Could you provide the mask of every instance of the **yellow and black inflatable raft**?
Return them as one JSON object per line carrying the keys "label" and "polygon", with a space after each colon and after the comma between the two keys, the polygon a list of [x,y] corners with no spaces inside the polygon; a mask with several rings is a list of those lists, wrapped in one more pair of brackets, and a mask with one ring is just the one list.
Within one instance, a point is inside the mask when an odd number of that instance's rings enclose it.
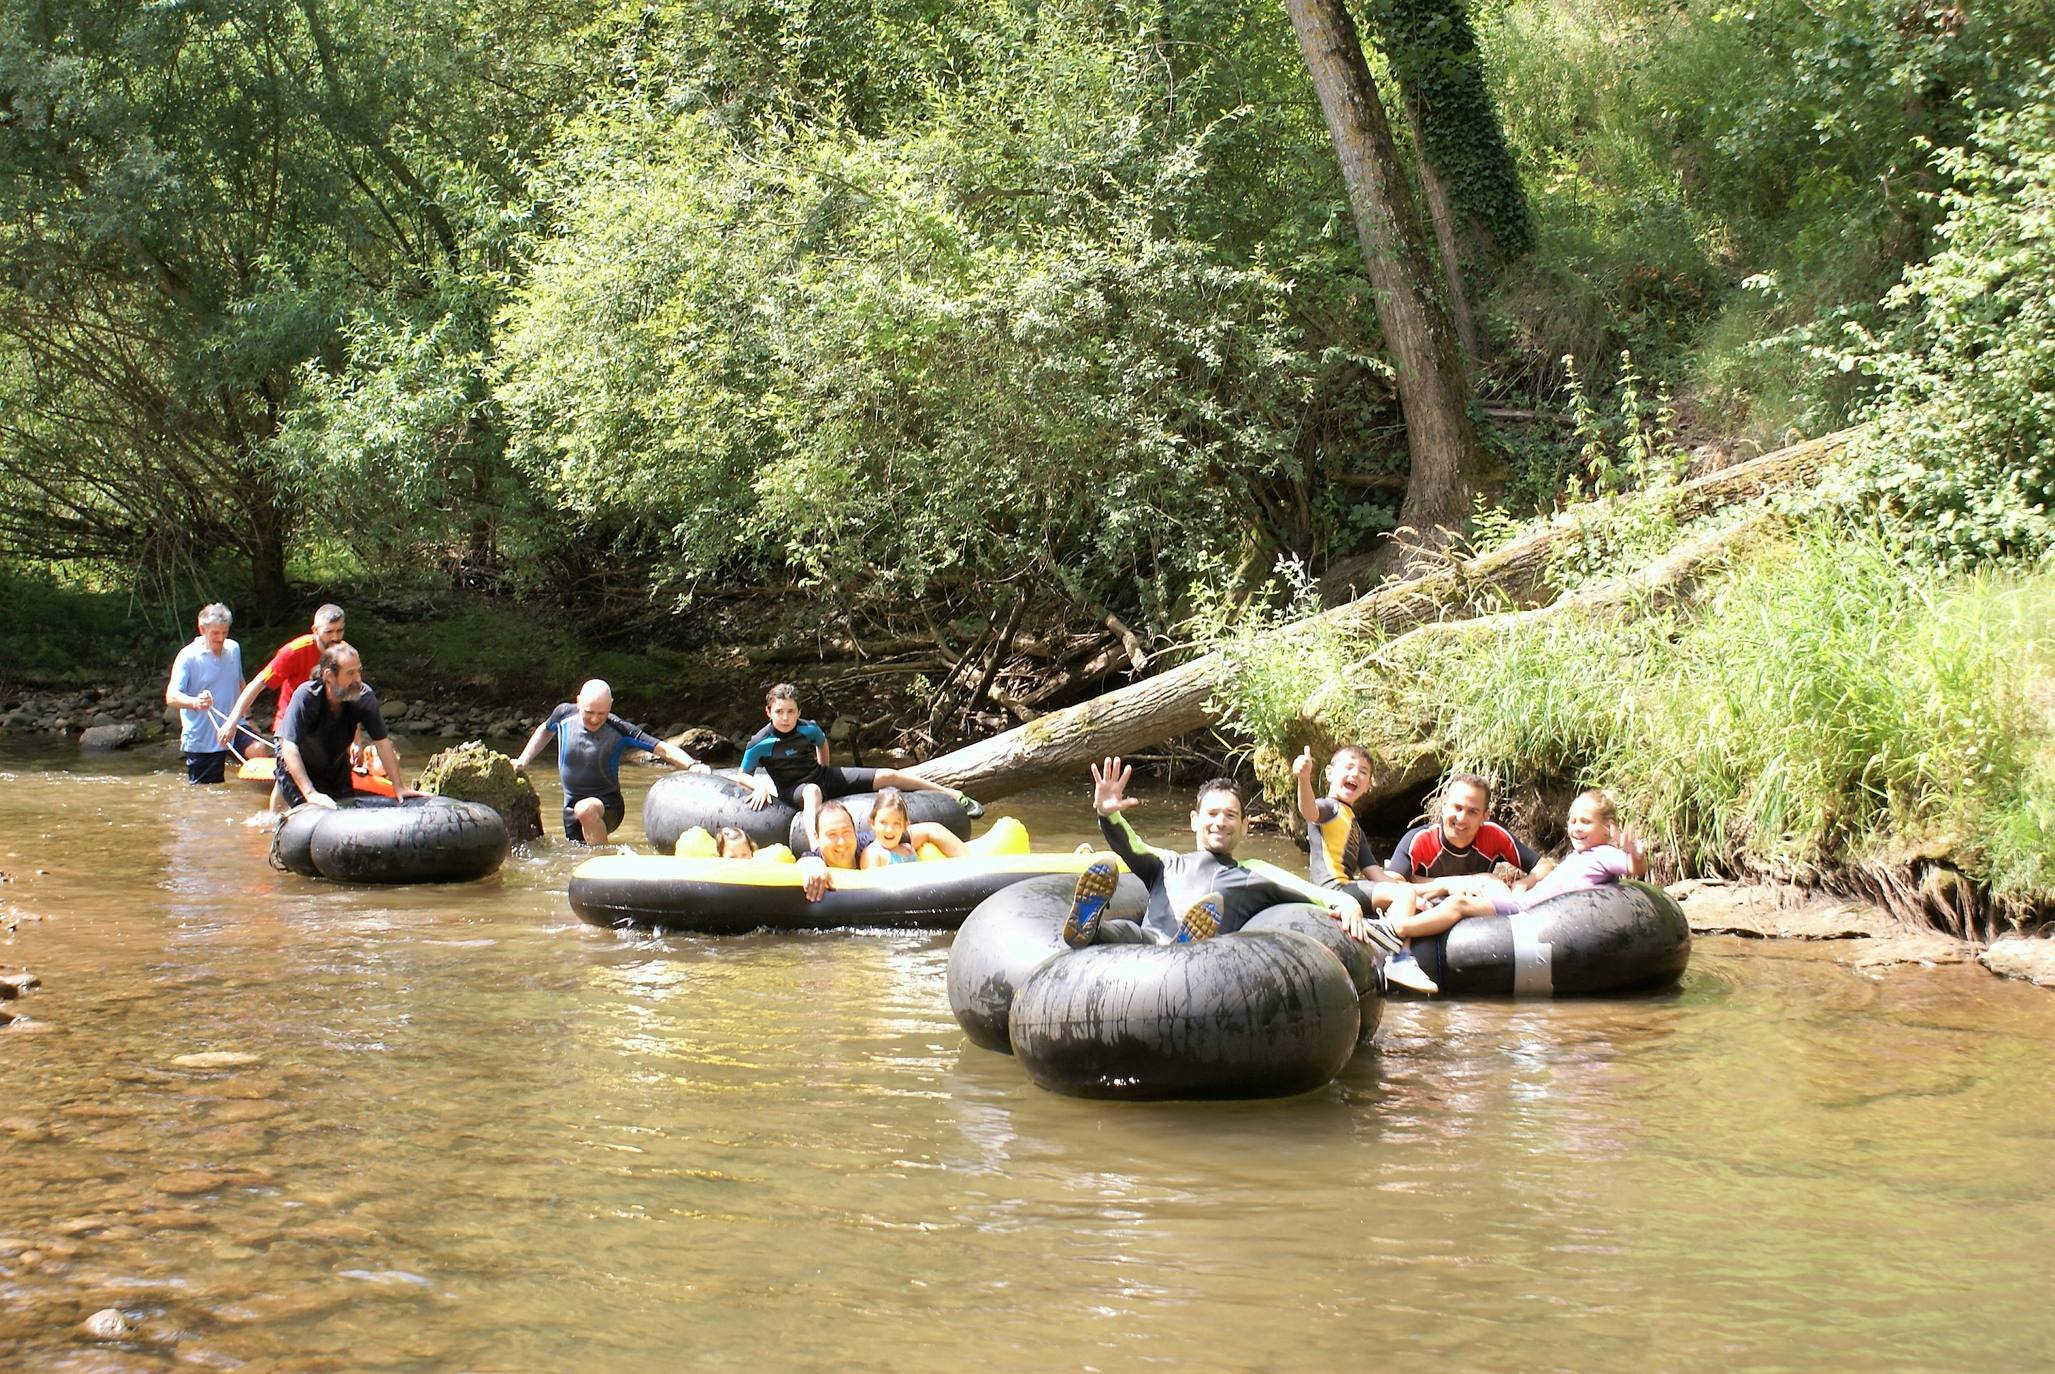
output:
{"label": "yellow and black inflatable raft", "polygon": [[879,869],[833,872],[834,887],[815,902],[805,899],[799,867],[793,863],[652,856],[601,856],[582,863],[571,876],[569,898],[578,917],[594,925],[715,934],[853,928],[956,930],[982,900],[1011,885],[1041,875],[1075,875],[1104,854],[981,854],[900,864]]}

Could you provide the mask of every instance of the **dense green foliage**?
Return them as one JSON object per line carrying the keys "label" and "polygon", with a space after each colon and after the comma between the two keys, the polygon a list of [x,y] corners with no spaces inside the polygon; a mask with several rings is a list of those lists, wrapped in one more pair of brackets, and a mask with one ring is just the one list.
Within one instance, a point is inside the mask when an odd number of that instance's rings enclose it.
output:
{"label": "dense green foliage", "polygon": [[[259,599],[277,600],[288,568],[344,550],[357,577],[453,579],[597,606],[798,577],[861,618],[893,618],[912,596],[975,613],[1032,588],[1040,621],[1109,606],[1159,632],[1175,624],[1193,579],[1358,550],[1391,521],[1404,448],[1332,152],[1285,18],[1223,0],[1167,8],[1121,0],[523,4],[491,10],[355,0],[96,1],[15,6],[0,17],[0,520],[11,557],[86,557],[126,572],[223,578],[218,551],[239,550]],[[1481,303],[1498,345],[1473,384],[1485,403],[1565,409],[1571,357],[1597,412],[1617,412],[1627,349],[1686,437],[1765,441],[1838,422],[1883,389],[1910,415],[1944,394],[1941,353],[1984,347],[1933,310],[1986,261],[1971,199],[1997,204],[2035,159],[2048,15],[1861,1],[1841,6],[1393,2],[1370,13],[1383,71],[1467,218],[1513,262]],[[1497,436],[1522,510],[1596,483],[1583,438],[1543,421]],[[1900,503],[1910,516],[1991,508],[1995,486]],[[1988,434],[1911,437],[1930,473]],[[1949,544],[1953,558],[2031,547],[2020,527]],[[2047,270],[2029,248],[2011,276],[2024,300]]]}
{"label": "dense green foliage", "polygon": [[[1891,327],[1876,334],[1851,326],[1849,346],[1819,352],[1836,367],[1873,372],[1884,384],[1871,432],[1844,477],[1840,496],[1860,508],[1879,510],[1894,538],[1918,555],[1955,567],[2039,555],[2055,544],[2055,303],[2055,109],[2039,104],[1994,112],[1981,122],[1970,147],[1944,151],[1937,160],[1951,187],[1936,198],[1947,216],[1936,230],[1939,251],[1911,269],[1885,300]],[[2055,69],[2039,68],[2044,88],[2055,78]]]}
{"label": "dense green foliage", "polygon": [[1471,262],[1490,268],[1525,254],[1533,245],[1533,227],[1522,185],[1495,108],[1483,60],[1464,0],[1378,0],[1368,7],[1372,30],[1397,82],[1426,156],[1445,184],[1468,241]]}
{"label": "dense green foliage", "polygon": [[[493,8],[402,0],[34,0],[0,11],[0,574],[59,566],[108,588],[287,602],[287,578],[431,596],[471,587],[609,625],[705,644],[792,590],[803,614],[863,633],[1021,621],[1046,634],[1117,615],[1159,640],[1242,619],[1254,579],[1282,557],[1317,571],[1391,526],[1407,459],[1390,377],[1332,146],[1286,16],[1229,0],[522,1]],[[1694,446],[1747,450],[1866,417],[1870,435],[1816,514],[1861,530],[1840,550],[1817,533],[1684,616],[1577,626],[1378,684],[1477,765],[1615,782],[1689,863],[1799,871],[1897,835],[1943,838],[2007,895],[2047,886],[2046,591],[2055,436],[2050,318],[2055,161],[2047,7],[1707,0],[1383,0],[1368,13],[1388,98],[1502,264],[1475,304],[1491,339],[1471,380],[1507,479],[1471,533],[1481,542],[1564,500],[1673,481]],[[1364,646],[1331,644],[1301,663],[1251,653],[1238,710],[1254,738],[1272,740],[1312,670],[1345,666]],[[513,633],[488,614],[445,628],[459,656],[571,673],[543,614]],[[1677,533],[1630,517],[1553,569],[1563,586],[1624,566]],[[31,578],[1,631],[23,637],[64,597]],[[710,592],[757,591],[755,611],[716,622]]]}

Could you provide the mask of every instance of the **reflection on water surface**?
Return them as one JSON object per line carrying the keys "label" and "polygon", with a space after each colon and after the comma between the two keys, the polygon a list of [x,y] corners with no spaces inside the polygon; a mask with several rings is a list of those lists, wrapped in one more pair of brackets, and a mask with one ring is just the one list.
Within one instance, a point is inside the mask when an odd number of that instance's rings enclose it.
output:
{"label": "reflection on water surface", "polygon": [[[517,856],[499,878],[463,889],[345,890],[272,873],[243,795],[184,790],[168,755],[93,761],[16,751],[0,762],[0,903],[47,914],[0,946],[0,961],[40,972],[31,1025],[0,1032],[0,1363],[9,1369],[640,1370],[655,1366],[862,1370],[1394,1367],[1403,1369],[2042,1368],[2055,1330],[2034,1264],[2055,1232],[2041,1151],[2050,1134],[2055,1014],[2047,995],[1955,968],[1866,980],[1799,947],[1702,940],[1682,991],[1650,1000],[1557,1004],[1402,1004],[1337,1085],[1293,1102],[1108,1106],[1041,1094],[1008,1059],[965,1046],[946,1009],[943,935],[630,938],[581,926],[562,896],[575,857],[560,844]],[[1066,847],[1090,833],[1081,791],[1008,805],[1044,841]],[[94,1341],[79,1323],[111,1305],[138,1323],[128,1341]],[[241,1067],[186,1067],[178,1059],[212,1051],[251,1055]],[[1170,840],[1178,810],[1162,804],[1143,829]]]}

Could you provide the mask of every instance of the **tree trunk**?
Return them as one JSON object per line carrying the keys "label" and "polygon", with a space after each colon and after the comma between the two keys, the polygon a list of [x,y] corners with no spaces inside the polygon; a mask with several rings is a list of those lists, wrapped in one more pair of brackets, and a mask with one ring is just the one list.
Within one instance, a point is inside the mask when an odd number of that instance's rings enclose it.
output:
{"label": "tree trunk", "polygon": [[290,594],[285,571],[286,556],[285,515],[275,504],[260,497],[249,503],[251,522],[248,545],[255,616],[254,623],[277,624],[288,615]]}
{"label": "tree trunk", "polygon": [[1450,316],[1466,362],[1473,365],[1480,357],[1480,341],[1465,290],[1464,277],[1453,210],[1447,188],[1424,151],[1416,116],[1414,122],[1416,164],[1440,256]]}
{"label": "tree trunk", "polygon": [[[1218,716],[1209,701],[1232,661],[1216,651],[1078,705],[1035,718],[1014,729],[923,763],[921,776],[988,798],[1002,796],[1052,778],[1081,776],[1089,761],[1150,746],[1214,723]],[[1484,608],[1532,605],[1543,588],[1550,554],[1581,536],[1583,526],[1570,514],[1489,553],[1384,584],[1350,602],[1278,631],[1279,638],[1316,625],[1344,632],[1399,632],[1453,613],[1467,618]],[[1675,519],[1682,523],[1773,491],[1811,486],[1859,431],[1850,429],[1781,450],[1674,487],[1613,498],[1585,509],[1603,509],[1642,502],[1667,502]]]}
{"label": "tree trunk", "polygon": [[1471,494],[1487,467],[1482,447],[1468,413],[1469,388],[1443,305],[1436,293],[1407,177],[1395,149],[1379,94],[1370,76],[1355,25],[1341,0],[1287,0],[1287,6],[1334,143],[1348,192],[1382,333],[1393,360],[1410,455],[1410,480],[1398,519],[1431,546],[1439,546],[1468,513]]}

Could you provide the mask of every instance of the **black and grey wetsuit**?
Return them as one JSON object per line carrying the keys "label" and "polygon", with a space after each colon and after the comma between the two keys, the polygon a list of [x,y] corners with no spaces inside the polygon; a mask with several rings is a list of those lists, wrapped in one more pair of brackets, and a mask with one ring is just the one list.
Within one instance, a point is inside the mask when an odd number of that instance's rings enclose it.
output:
{"label": "black and grey wetsuit", "polygon": [[[1175,939],[1183,913],[1194,903],[1211,892],[1219,896],[1221,908],[1220,933],[1236,931],[1268,906],[1309,900],[1307,894],[1238,863],[1203,850],[1173,855],[1150,848],[1121,815],[1099,818],[1100,829],[1108,845],[1148,888],[1148,903],[1140,925],[1159,943]],[[1133,923],[1116,921],[1101,923],[1101,938],[1119,941],[1122,936],[1105,928]]]}

